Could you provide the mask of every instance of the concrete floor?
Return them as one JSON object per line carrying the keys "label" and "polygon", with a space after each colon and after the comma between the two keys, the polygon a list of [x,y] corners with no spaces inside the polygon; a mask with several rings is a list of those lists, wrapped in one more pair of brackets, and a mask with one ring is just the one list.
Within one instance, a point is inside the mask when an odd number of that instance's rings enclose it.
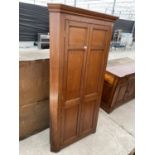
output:
{"label": "concrete floor", "polygon": [[[60,152],[56,153],[51,153],[50,151],[49,138],[49,129],[47,129],[39,133],[21,141],[20,140],[19,147],[19,151],[20,155],[49,155],[53,154],[62,155],[128,155],[130,151],[134,148],[135,144],[135,135],[134,124],[135,118],[134,120],[135,114],[135,100],[132,100],[127,103],[121,106],[115,110],[110,114],[108,114],[100,108],[98,123],[96,133],[89,136],[63,149]],[[121,58],[122,57],[127,57],[127,56],[134,59],[134,50],[128,50],[124,51],[116,50],[112,50],[109,54],[109,59]]]}

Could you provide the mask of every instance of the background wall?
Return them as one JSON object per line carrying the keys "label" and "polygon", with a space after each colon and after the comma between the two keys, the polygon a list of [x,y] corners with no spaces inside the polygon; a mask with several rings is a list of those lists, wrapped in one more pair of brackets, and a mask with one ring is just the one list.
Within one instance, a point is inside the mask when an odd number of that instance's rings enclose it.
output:
{"label": "background wall", "polygon": [[40,33],[45,33],[49,32],[49,20],[48,11],[47,7],[45,7],[37,5],[30,4],[24,3],[19,3],[19,41],[36,41],[37,39],[37,34]]}
{"label": "background wall", "polygon": [[117,19],[114,26],[114,30],[118,29],[122,29],[124,31],[122,32],[131,33],[132,32],[134,24],[134,21],[126,20],[122,19],[118,19],[118,21]]}
{"label": "background wall", "polygon": [[[37,41],[37,34],[40,33],[48,33],[49,31],[49,18],[48,11],[47,7],[31,4],[23,3],[19,3],[19,41]],[[122,19],[118,19],[115,24],[114,26],[114,30],[118,29],[122,29],[124,33],[125,32],[130,33],[133,31],[134,21],[126,20]]]}

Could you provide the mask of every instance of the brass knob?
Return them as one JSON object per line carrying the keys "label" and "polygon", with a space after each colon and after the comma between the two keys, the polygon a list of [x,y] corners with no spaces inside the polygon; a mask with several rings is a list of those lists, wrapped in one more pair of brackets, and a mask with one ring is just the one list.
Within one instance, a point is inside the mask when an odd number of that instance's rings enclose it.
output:
{"label": "brass knob", "polygon": [[84,47],[85,51],[87,48],[86,44]]}

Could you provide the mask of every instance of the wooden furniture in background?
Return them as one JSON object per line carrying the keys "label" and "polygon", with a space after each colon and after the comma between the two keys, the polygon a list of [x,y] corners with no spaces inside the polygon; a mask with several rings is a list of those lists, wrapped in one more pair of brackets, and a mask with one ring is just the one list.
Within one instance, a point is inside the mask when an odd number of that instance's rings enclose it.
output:
{"label": "wooden furniture in background", "polygon": [[47,59],[44,59],[40,60],[36,60],[20,61],[19,64],[19,138],[21,139],[25,138],[42,130],[48,127],[49,127],[49,60]]}
{"label": "wooden furniture in background", "polygon": [[135,96],[135,77],[134,60],[126,57],[124,58],[117,59],[111,60],[109,61],[107,66],[105,75],[104,76],[104,83],[102,97],[101,106],[105,111],[109,113],[114,109],[124,103],[134,98]]}
{"label": "wooden furniture in background", "polygon": [[135,155],[135,147],[130,153],[129,155]]}
{"label": "wooden furniture in background", "polygon": [[112,33],[113,23],[117,18],[113,16],[86,10],[64,5],[54,4],[48,4],[50,23],[50,93],[50,129],[51,147],[51,151],[58,151],[62,148],[96,131],[97,122],[100,103],[102,91],[103,82],[103,78],[107,62],[109,47],[110,42]]}

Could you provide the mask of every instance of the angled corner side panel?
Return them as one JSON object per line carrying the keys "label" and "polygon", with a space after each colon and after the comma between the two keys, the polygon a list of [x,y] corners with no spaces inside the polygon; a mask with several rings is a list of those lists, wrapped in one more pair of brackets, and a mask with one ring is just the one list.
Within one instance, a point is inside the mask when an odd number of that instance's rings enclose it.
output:
{"label": "angled corner side panel", "polygon": [[49,19],[50,21],[50,26],[49,24],[50,32],[50,79],[50,104],[50,137],[51,147],[51,151],[59,151],[60,147],[60,121],[61,115],[60,117],[61,100],[60,96],[62,87],[62,75],[63,67],[62,69],[63,47],[63,40],[62,42],[63,36],[63,24],[62,19],[63,21],[62,15],[59,13],[50,13]]}

